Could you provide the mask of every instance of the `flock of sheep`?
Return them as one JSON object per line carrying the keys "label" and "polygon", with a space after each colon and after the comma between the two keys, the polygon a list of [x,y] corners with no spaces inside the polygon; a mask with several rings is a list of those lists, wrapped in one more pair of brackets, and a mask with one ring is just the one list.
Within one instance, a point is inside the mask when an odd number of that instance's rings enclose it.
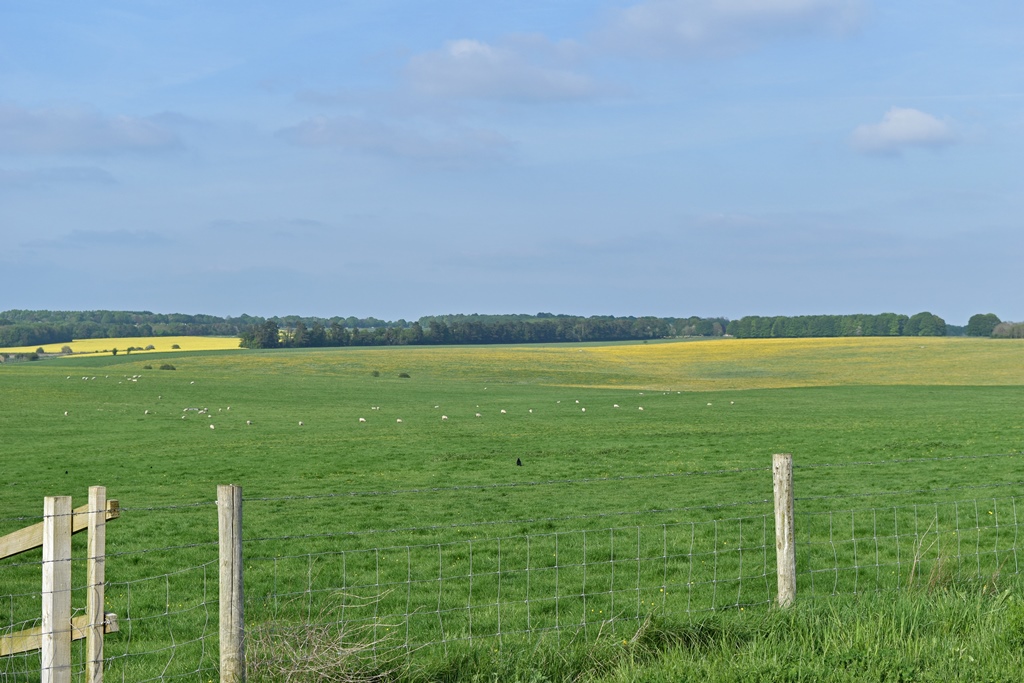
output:
{"label": "flock of sheep", "polygon": [[[205,417],[212,420],[213,412],[207,407],[184,407],[182,411],[181,420],[187,420],[189,413],[194,413],[196,417]],[[138,374],[130,376],[126,375],[118,383],[128,382],[137,383],[143,375]],[[231,406],[224,408],[217,408],[218,413],[231,412]],[[447,414],[443,414],[439,416],[441,422],[448,422],[450,418]],[[358,424],[368,424],[367,418],[362,416],[358,418]],[[154,415],[155,411],[147,409],[143,411],[144,416]],[[84,376],[80,379],[88,381],[98,379],[95,377]],[[371,406],[370,411],[381,411],[381,406]],[[509,410],[502,408],[497,414],[507,415]],[[483,418],[483,413],[475,411],[474,418]],[[255,423],[248,418],[245,422],[246,426],[251,426]],[[395,418],[395,424],[403,424],[403,418]],[[580,406],[580,413],[586,413],[588,409],[584,406]],[[612,404],[612,409],[620,409],[620,404]],[[208,427],[215,431],[216,425],[211,422]],[[644,412],[644,406],[637,406],[637,411]],[[300,420],[297,425],[301,427],[305,426],[304,421]],[[70,416],[70,411],[64,410],[64,417]],[[526,413],[533,414],[534,410],[530,408]],[[440,410],[440,405],[434,405],[434,409]],[[575,400],[576,405],[580,404],[580,400]],[[713,403],[709,402],[706,406],[711,407]],[[190,385],[195,385],[195,381],[190,381]],[[561,400],[557,400],[555,404],[561,404]],[[162,395],[157,397],[158,401],[162,399]],[[644,392],[639,392],[640,396],[644,396]],[[68,380],[73,379],[69,375]],[[667,394],[672,392],[662,392]],[[735,401],[730,401],[731,405]],[[478,404],[476,408],[481,408]],[[108,374],[105,378],[109,378]]]}

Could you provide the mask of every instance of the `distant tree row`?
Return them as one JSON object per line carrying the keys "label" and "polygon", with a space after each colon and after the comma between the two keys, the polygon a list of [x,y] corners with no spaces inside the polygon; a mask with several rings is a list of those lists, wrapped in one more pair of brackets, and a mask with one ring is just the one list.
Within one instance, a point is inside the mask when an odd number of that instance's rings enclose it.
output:
{"label": "distant tree row", "polygon": [[85,311],[11,310],[0,313],[0,347],[35,346],[92,338],[170,336],[239,336],[243,346],[254,348],[444,344],[505,344],[637,340],[679,337],[731,335],[742,338],[869,336],[934,336],[953,335],[1019,337],[1022,324],[1004,323],[993,313],[973,315],[965,327],[947,325],[943,319],[927,311],[911,316],[892,313],[853,315],[779,316],[748,316],[738,319],[689,317],[680,318],[592,316],[586,317],[547,313],[498,315],[468,314],[425,316],[414,322],[351,317],[328,318],[293,316],[265,318],[256,316],[222,317],[209,315],[157,314],[146,311]]}
{"label": "distant tree row", "polygon": [[309,325],[303,320],[299,320],[289,327],[283,327],[275,320],[268,320],[242,332],[241,346],[249,348],[356,346],[489,344],[506,344],[641,340],[680,336],[723,336],[728,321],[724,319],[591,316],[586,317],[540,314],[536,316],[519,315],[503,316],[461,315],[426,317],[406,325],[396,324],[372,328],[350,327],[337,320],[327,325],[318,320]]}
{"label": "distant tree row", "polygon": [[728,322],[727,334],[740,338],[800,337],[892,336],[945,336],[947,332],[946,324],[943,319],[929,312],[923,312],[912,316],[892,313],[845,315],[778,316],[774,317],[748,316]]}

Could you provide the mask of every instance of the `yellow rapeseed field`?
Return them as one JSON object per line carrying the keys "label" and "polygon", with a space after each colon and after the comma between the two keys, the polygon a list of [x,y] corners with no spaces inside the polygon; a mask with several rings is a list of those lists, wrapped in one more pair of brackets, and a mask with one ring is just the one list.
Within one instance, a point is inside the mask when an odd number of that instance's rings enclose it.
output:
{"label": "yellow rapeseed field", "polygon": [[[169,352],[176,343],[183,351],[192,351],[235,349],[239,348],[239,337],[178,336],[159,336],[157,337],[139,337],[84,339],[76,340],[68,343],[48,344],[42,346],[45,353],[60,353],[63,346],[70,346],[74,354],[110,352],[115,348],[122,352],[130,347],[143,349],[152,344],[155,348],[148,352]],[[0,348],[0,353],[30,353],[39,349],[39,345],[22,347]],[[143,353],[146,351],[132,351],[132,353]]]}
{"label": "yellow rapeseed field", "polygon": [[849,385],[1024,385],[1024,341],[977,338],[866,338],[715,340],[644,344],[520,346],[388,347],[251,351],[214,357],[195,357],[189,363],[212,372],[271,374],[368,375],[377,370],[382,380],[397,378],[398,373],[407,373],[414,379],[443,382],[447,380],[577,386],[675,390],[710,390]]}

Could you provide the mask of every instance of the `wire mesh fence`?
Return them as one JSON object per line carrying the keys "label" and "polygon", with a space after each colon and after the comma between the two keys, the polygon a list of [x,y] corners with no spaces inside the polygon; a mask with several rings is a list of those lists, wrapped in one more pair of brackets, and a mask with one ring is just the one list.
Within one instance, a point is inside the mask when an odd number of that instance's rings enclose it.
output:
{"label": "wire mesh fence", "polygon": [[[474,493],[530,496],[517,515],[513,504],[492,518],[464,519],[457,509],[466,487],[246,499],[243,550],[246,628],[254,638],[277,644],[297,633],[315,633],[380,657],[410,658],[429,650],[443,655],[465,646],[512,647],[536,637],[559,641],[630,635],[650,616],[690,617],[716,611],[763,609],[777,601],[775,533],[771,499],[760,497],[685,505],[729,479],[750,478],[752,495],[771,488],[767,467],[667,477],[551,481],[489,488],[473,487]],[[938,480],[932,486],[829,493],[834,469],[855,465],[822,463],[798,468],[795,523],[798,600],[952,585],[988,589],[1021,574],[1019,503],[1024,484],[1008,481],[951,486]],[[106,609],[118,613],[119,632],[108,637],[105,656],[108,681],[210,681],[219,672],[217,508],[213,500],[189,505],[122,508],[122,520],[108,529]],[[39,625],[41,555],[35,551],[0,561],[0,639]],[[0,682],[39,681],[39,652],[0,656]],[[600,510],[600,492],[641,485],[648,505],[636,510]],[[440,511],[418,525],[390,524],[389,504],[417,509],[426,499]],[[537,496],[580,497],[580,514],[537,515]],[[73,539],[75,615],[84,608],[83,538]],[[930,467],[936,462],[857,462],[857,468]],[[84,680],[85,654],[80,641],[73,644],[73,680]],[[1,520],[0,532],[38,520],[20,517]],[[685,492],[670,493],[683,480]]]}

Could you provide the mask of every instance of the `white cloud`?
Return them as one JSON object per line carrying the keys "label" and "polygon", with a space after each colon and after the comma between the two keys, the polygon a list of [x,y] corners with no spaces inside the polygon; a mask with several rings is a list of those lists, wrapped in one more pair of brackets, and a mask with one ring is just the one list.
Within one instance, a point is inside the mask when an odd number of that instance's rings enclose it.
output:
{"label": "white cloud", "polygon": [[571,43],[556,45],[540,37],[526,37],[498,46],[475,40],[465,39],[448,41],[442,49],[413,56],[406,68],[406,77],[415,90],[428,95],[530,102],[576,100],[591,97],[598,91],[590,78],[566,68],[565,64],[576,47]]}
{"label": "white cloud", "polygon": [[649,0],[618,11],[596,37],[597,42],[617,51],[656,57],[675,56],[691,57],[729,55],[771,40],[796,35],[845,32],[857,26],[864,15],[864,0]]}
{"label": "white cloud", "polygon": [[51,154],[69,153],[82,154],[102,154],[156,151],[176,147],[181,143],[175,134],[151,119],[126,116],[107,116],[90,109],[73,107],[32,110],[10,104],[0,103],[0,153]]}
{"label": "white cloud", "polygon": [[511,145],[504,137],[492,131],[473,129],[457,129],[438,131],[421,131],[408,126],[400,126],[353,116],[319,117],[307,119],[294,126],[278,131],[278,137],[294,145],[305,147],[336,147],[350,152],[457,165],[492,160],[503,156]]}
{"label": "white cloud", "polygon": [[949,124],[917,109],[892,107],[884,116],[880,123],[859,125],[853,132],[851,142],[856,149],[864,153],[885,154],[897,154],[907,147],[939,147],[951,144],[955,141],[955,135]]}

